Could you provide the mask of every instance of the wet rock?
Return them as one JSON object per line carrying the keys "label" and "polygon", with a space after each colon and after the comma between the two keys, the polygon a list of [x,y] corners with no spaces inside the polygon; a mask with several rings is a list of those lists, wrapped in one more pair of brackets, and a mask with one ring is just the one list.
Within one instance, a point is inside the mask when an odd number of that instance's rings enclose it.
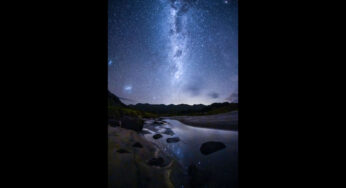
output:
{"label": "wet rock", "polygon": [[157,133],[157,128],[154,126],[148,126],[145,128],[155,133]]}
{"label": "wet rock", "polygon": [[217,151],[224,149],[227,146],[221,142],[217,142],[212,141],[204,143],[203,143],[201,147],[200,148],[201,153],[205,155],[208,155]]}
{"label": "wet rock", "polygon": [[167,122],[160,120],[156,120],[152,123],[155,124],[159,124],[160,125],[167,124]]}
{"label": "wet rock", "polygon": [[143,130],[139,133],[144,134],[152,134],[152,133],[146,130]]}
{"label": "wet rock", "polygon": [[160,166],[161,167],[163,165],[164,161],[162,157],[157,157],[159,158],[153,158],[149,160],[147,164],[151,166]]}
{"label": "wet rock", "polygon": [[112,127],[116,127],[121,125],[121,124],[119,120],[112,119],[108,119],[108,124]]}
{"label": "wet rock", "polygon": [[210,173],[209,173],[205,171],[200,170],[196,165],[192,164],[188,167],[188,173],[190,177],[190,183],[191,187],[203,187],[208,183],[209,179]]}
{"label": "wet rock", "polygon": [[120,153],[130,153],[130,152],[124,149],[118,149],[117,152]]}
{"label": "wet rock", "polygon": [[164,134],[172,136],[175,134],[170,128],[166,128],[164,132],[161,133]]}
{"label": "wet rock", "polygon": [[175,137],[171,138],[167,138],[166,142],[167,140],[167,143],[175,143],[180,141],[180,138],[178,137]]}
{"label": "wet rock", "polygon": [[156,134],[152,137],[155,139],[158,139],[162,137],[162,135],[160,134]]}
{"label": "wet rock", "polygon": [[133,144],[133,147],[142,148],[143,147],[139,142],[135,142],[137,143]]}
{"label": "wet rock", "polygon": [[143,120],[137,117],[132,117],[126,116],[122,118],[121,119],[121,127],[124,128],[133,130],[138,132],[142,130],[144,122]]}

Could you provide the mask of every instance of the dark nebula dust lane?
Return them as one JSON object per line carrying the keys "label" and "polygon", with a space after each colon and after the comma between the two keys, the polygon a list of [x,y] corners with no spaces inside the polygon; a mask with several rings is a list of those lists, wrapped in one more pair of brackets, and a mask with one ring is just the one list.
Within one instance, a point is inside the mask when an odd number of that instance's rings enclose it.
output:
{"label": "dark nebula dust lane", "polygon": [[208,104],[227,101],[236,102],[238,94],[238,0],[130,0],[109,0],[108,23],[108,87],[110,91],[120,97],[128,99],[124,103],[180,104]]}

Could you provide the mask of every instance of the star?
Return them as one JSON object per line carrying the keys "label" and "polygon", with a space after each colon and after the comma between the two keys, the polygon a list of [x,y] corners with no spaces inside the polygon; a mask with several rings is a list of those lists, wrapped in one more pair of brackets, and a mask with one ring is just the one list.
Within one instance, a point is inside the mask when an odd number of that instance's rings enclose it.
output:
{"label": "star", "polygon": [[137,0],[125,1],[109,0],[108,21],[108,87],[111,92],[122,97],[134,98],[140,103],[165,104],[210,104],[216,102],[225,102],[224,98],[238,91],[238,36],[238,0],[201,1],[189,0],[168,0],[146,1]]}

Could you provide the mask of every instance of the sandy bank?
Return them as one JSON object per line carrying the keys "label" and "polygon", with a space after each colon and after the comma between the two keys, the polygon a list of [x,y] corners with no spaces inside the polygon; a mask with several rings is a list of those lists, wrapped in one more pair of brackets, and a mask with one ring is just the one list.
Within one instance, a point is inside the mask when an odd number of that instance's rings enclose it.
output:
{"label": "sandy bank", "polygon": [[[171,180],[173,176],[175,177],[180,174],[180,170],[176,162],[168,158],[159,151],[155,145],[147,140],[141,135],[134,131],[117,127],[108,127],[108,174],[109,178],[108,186],[109,188],[126,186],[127,187],[174,187],[174,186]],[[164,163],[160,166],[156,166],[148,165],[148,161],[161,156],[164,160]],[[133,147],[135,143],[143,147]]]}

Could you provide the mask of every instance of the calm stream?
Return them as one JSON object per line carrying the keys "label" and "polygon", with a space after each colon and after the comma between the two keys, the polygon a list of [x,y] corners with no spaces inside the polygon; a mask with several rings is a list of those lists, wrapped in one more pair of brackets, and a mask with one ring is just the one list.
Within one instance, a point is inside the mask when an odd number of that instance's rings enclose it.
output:
{"label": "calm stream", "polygon": [[[166,119],[162,120],[168,123],[161,125],[157,124],[153,124],[153,120],[146,120],[143,130],[150,132],[152,134],[144,134],[144,137],[148,140],[154,143],[169,156],[175,159],[187,170],[189,165],[194,164],[199,168],[211,172],[210,179],[213,186],[220,187],[230,187],[237,186],[238,174],[238,131],[221,130],[188,126],[176,120]],[[226,148],[215,152],[208,155],[204,155],[199,151],[202,144],[209,141],[218,141],[225,144]],[[180,141],[173,143],[167,143],[166,138],[180,137]],[[154,140],[153,135],[159,132],[163,138],[155,139]]]}

